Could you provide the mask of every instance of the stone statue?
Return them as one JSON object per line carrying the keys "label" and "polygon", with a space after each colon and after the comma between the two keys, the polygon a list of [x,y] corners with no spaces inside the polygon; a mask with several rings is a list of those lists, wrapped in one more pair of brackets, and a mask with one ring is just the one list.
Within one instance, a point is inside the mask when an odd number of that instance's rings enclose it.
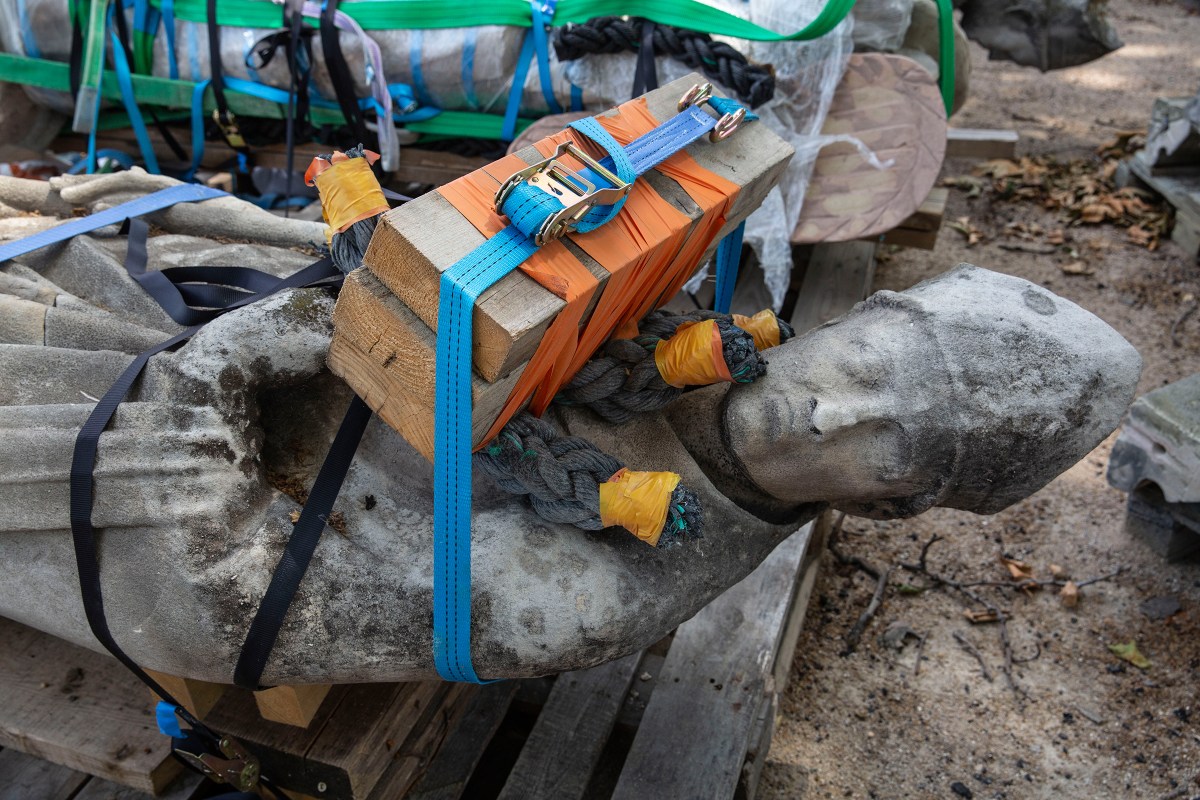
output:
{"label": "stone statue", "polygon": [[[876,517],[908,516],[938,504],[990,514],[1030,494],[1089,452],[1119,423],[1137,383],[1141,360],[1127,341],[1090,313],[1024,280],[963,264],[904,293],[880,292],[843,317],[768,352],[769,373],[750,386],[719,385],[686,393],[668,408],[617,428],[580,410],[552,411],[553,421],[637,469],[674,470],[702,497],[705,537],[670,549],[652,548],[618,528],[593,533],[545,522],[478,473],[474,482],[473,656],[481,678],[526,676],[587,667],[631,652],[660,638],[758,565],[780,541],[827,506]],[[247,628],[291,529],[297,489],[309,486],[350,397],[347,389],[324,369],[333,299],[322,290],[297,290],[220,317],[178,351],[155,356],[100,443],[94,509],[108,617],[116,640],[148,669],[228,683]],[[45,325],[17,328],[0,350],[0,537],[0,613],[83,645],[98,648],[83,619],[68,521],[68,473],[74,438],[88,411],[146,340],[178,330],[122,271],[124,238],[101,231],[0,266],[0,297],[10,309],[43,310]],[[337,505],[345,524],[326,532],[285,623],[263,679],[271,683],[389,681],[432,677],[432,467],[377,419],[368,428]],[[305,254],[258,244],[218,245],[170,230],[231,219],[221,201],[177,207],[155,220],[169,232],[150,240],[151,264],[237,263],[286,274],[308,263]],[[0,201],[14,207],[29,187],[0,180]],[[70,182],[49,187],[57,203]],[[252,223],[236,235],[253,240]]]}

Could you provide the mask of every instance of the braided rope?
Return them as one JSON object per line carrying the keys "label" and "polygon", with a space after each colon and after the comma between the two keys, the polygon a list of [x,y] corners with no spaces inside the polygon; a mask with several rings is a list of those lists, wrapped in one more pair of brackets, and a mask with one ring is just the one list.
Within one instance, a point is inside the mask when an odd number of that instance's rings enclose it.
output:
{"label": "braided rope", "polygon": [[[595,445],[580,437],[561,435],[551,423],[523,412],[507,423],[496,439],[474,456],[476,465],[506,491],[528,497],[535,512],[546,521],[571,524],[586,530],[599,530],[605,527],[601,520],[599,484],[606,482],[624,466],[619,460],[599,450]],[[693,539],[702,537],[703,515],[698,495],[681,484],[672,493],[666,522],[657,547],[679,546],[684,537]]]}
{"label": "braided rope", "polygon": [[[652,42],[655,53],[669,55],[692,69],[702,70],[707,76],[734,90],[738,97],[753,108],[771,99],[775,92],[775,75],[770,65],[751,64],[745,56],[727,43],[713,40],[708,34],[664,25],[654,25]],[[643,20],[638,18],[598,17],[583,23],[566,25],[555,30],[554,43],[557,58],[562,61],[573,60],[589,54],[610,54],[639,50],[642,43],[640,34]]]}
{"label": "braided rope", "polygon": [[[766,362],[757,351],[752,336],[733,324],[729,315],[706,311],[679,314],[657,311],[647,316],[639,325],[641,335],[634,339],[614,339],[606,344],[599,355],[588,361],[580,371],[556,396],[555,402],[566,405],[586,406],[608,422],[625,423],[638,414],[661,409],[681,395],[684,390],[668,385],[659,372],[654,353],[659,342],[671,338],[682,323],[714,319],[721,335],[724,358],[735,383],[751,383],[766,372]],[[789,326],[780,320],[781,342],[795,334]]]}

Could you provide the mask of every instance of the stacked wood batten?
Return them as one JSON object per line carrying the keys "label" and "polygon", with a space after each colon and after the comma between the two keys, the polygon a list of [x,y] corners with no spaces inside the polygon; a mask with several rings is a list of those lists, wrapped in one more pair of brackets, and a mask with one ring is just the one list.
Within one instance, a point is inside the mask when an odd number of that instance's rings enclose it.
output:
{"label": "stacked wood batten", "polygon": [[[487,237],[441,193],[434,191],[382,215],[361,269],[349,275],[334,313],[335,332],[329,355],[330,369],[348,382],[376,413],[428,458],[432,459],[439,275],[483,243]],[[473,316],[473,442],[480,445],[554,319],[568,303],[528,275],[515,270],[480,295]],[[715,144],[704,138],[686,149],[698,165],[737,188],[703,256],[688,266],[690,271],[712,255],[719,240],[755,210],[778,180],[792,155],[792,148],[765,126],[746,122],[730,138]],[[638,258],[650,253],[676,254],[708,212],[676,181],[656,169],[638,180],[678,212],[669,235],[637,245]],[[586,326],[612,273],[588,253],[587,234],[568,236],[561,244],[596,281],[580,323]],[[645,95],[646,109],[661,122],[674,115],[683,92],[703,78],[694,74]],[[553,145],[547,139],[472,174],[495,184],[522,166],[538,162]]]}

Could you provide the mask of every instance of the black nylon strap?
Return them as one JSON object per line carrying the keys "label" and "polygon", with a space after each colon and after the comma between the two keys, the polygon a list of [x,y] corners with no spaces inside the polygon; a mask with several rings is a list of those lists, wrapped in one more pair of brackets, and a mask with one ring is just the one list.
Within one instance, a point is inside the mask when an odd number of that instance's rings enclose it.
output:
{"label": "black nylon strap", "polygon": [[206,0],[206,22],[210,61],[210,85],[212,89],[219,117],[223,124],[227,124],[229,120],[228,105],[225,94],[225,85],[223,77],[223,67],[220,49],[220,30],[217,20],[217,0]]}
{"label": "black nylon strap", "polygon": [[657,68],[654,43],[655,23],[649,20],[643,20],[641,30],[641,41],[639,46],[631,97],[636,97],[658,88]]}
{"label": "black nylon strap", "polygon": [[[339,34],[335,24],[335,17],[338,7],[338,0],[326,0],[320,18],[319,30],[322,50],[327,70],[335,92],[336,99],[351,130],[356,142],[368,142],[368,133],[358,103],[357,95],[354,89],[354,82],[341,47]],[[381,126],[385,122],[380,120]]]}
{"label": "black nylon strap", "polygon": [[373,412],[359,397],[355,396],[348,409],[278,564],[250,627],[234,673],[234,682],[243,688],[258,689],[260,680],[289,608],[323,532],[362,435]]}

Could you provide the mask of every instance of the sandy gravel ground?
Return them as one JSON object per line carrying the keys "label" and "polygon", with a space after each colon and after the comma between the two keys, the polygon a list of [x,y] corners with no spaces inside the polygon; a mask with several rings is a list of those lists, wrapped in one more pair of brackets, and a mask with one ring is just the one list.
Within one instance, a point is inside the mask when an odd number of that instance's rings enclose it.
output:
{"label": "sandy gravel ground", "polygon": [[[1002,673],[1004,654],[998,625],[968,623],[962,596],[945,588],[911,593],[930,580],[899,568],[892,573],[882,606],[853,655],[841,657],[845,635],[870,600],[875,580],[825,554],[820,583],[808,616],[760,789],[762,798],[1200,798],[1200,562],[1167,564],[1123,530],[1125,497],[1104,482],[1111,439],[1032,498],[991,517],[938,509],[914,519],[890,523],[847,517],[839,548],[880,568],[916,560],[931,535],[945,537],[928,551],[928,569],[961,581],[1007,579],[999,553],[1027,562],[1041,578],[1057,563],[1078,581],[1125,568],[1117,578],[1084,587],[1077,607],[1069,610],[1054,593],[979,587],[979,595],[1009,613],[1013,688]],[[1062,228],[1062,218],[1035,205],[968,197],[954,189],[947,218],[969,216],[986,240],[968,248],[963,236],[945,227],[935,252],[901,251],[884,257],[875,287],[900,290],[963,261],[1025,277],[1079,303],[1109,322],[1136,346],[1145,360],[1141,393],[1200,371],[1200,313],[1179,328],[1180,346],[1173,345],[1169,331],[1191,295],[1200,297],[1200,267],[1169,242],[1153,253],[1129,242],[1123,228],[1066,228],[1066,246],[1049,255],[1007,251],[996,245],[1009,221]],[[1023,134],[1019,153],[1083,158],[1121,129],[1144,129],[1155,96],[1192,94],[1200,83],[1200,16],[1180,3],[1113,0],[1112,14],[1126,47],[1095,63],[1047,75],[1005,63],[992,63],[975,47],[971,100],[953,122],[960,127],[1015,128]],[[916,636],[896,650],[881,642],[881,635],[895,623],[926,637],[918,672]],[[1131,642],[1152,662],[1144,671],[1112,655],[1108,645]],[[1181,610],[1165,619],[1153,619],[1142,606],[1154,597],[1177,601]],[[1061,270],[1073,246],[1094,274],[1070,276]],[[992,677],[982,678],[980,663],[954,639],[957,632],[977,648]],[[970,161],[945,165],[946,176],[970,173]]]}

